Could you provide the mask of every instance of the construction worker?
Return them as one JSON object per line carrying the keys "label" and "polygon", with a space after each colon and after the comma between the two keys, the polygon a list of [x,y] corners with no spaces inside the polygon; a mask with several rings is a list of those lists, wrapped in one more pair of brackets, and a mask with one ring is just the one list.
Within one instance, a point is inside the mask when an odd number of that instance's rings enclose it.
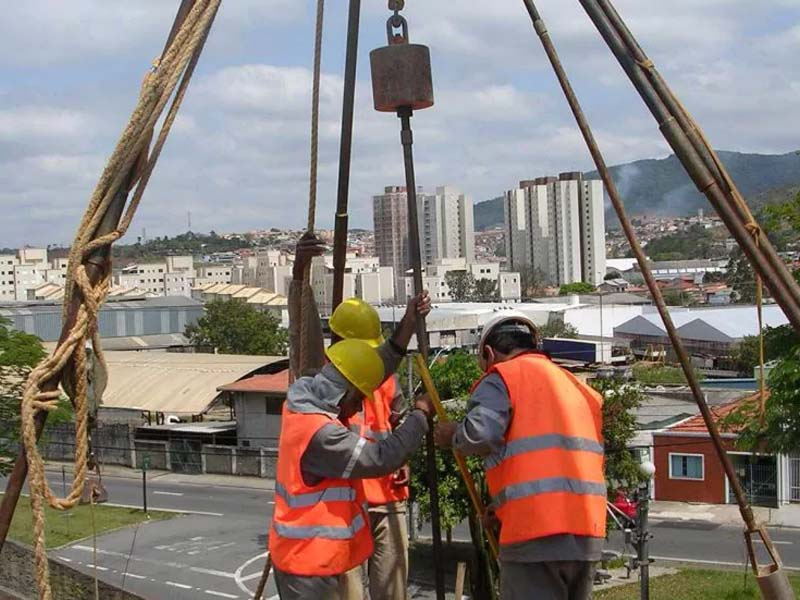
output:
{"label": "construction worker", "polygon": [[602,396],[538,351],[538,333],[533,323],[521,313],[508,313],[493,320],[484,329],[479,345],[479,359],[485,375],[476,385],[469,402],[467,416],[462,423],[440,423],[434,435],[439,447],[453,447],[463,454],[483,456],[492,504],[490,508],[500,524],[501,600],[583,600],[591,597],[595,564],[601,557],[605,537],[606,491],[603,467]]}
{"label": "construction worker", "polygon": [[[408,560],[408,535],[406,521],[406,502],[409,496],[410,468],[405,464],[399,471],[380,478],[363,480],[362,484],[367,502],[371,529],[375,548],[367,567],[371,600],[407,600]],[[401,422],[406,412],[407,405],[396,375],[392,374],[374,393],[374,402],[364,402],[363,410],[352,417],[349,422],[350,429],[373,444],[386,439]],[[360,299],[355,298],[344,301],[334,312],[329,321],[331,332],[343,339],[359,339],[365,341],[375,348],[384,343],[379,315],[372,306]]]}
{"label": "construction worker", "polygon": [[[405,600],[407,596],[408,558],[408,540],[405,516],[410,474],[408,466],[404,465],[399,471],[380,478],[363,480],[363,485],[369,508],[370,522],[375,548],[367,566],[371,600]],[[303,274],[314,257],[324,254],[325,247],[319,239],[306,233],[297,245],[293,277],[289,292],[290,306],[296,306],[290,321],[290,339],[295,340],[292,346],[299,346],[300,328],[292,325],[305,318],[306,342],[308,346],[305,369],[313,370],[320,367],[323,342],[317,307],[310,286],[303,284]],[[407,406],[396,376],[392,375],[384,381],[374,394],[374,402],[364,402],[364,409],[349,420],[350,429],[373,444],[385,439],[401,422]],[[332,333],[342,339],[362,339],[375,348],[383,343],[380,319],[373,307],[359,299],[351,299],[342,303],[330,318],[329,325]],[[302,372],[297,351],[292,362],[296,365],[293,372]],[[296,305],[295,297],[305,303],[302,312]],[[360,580],[361,574],[352,571],[350,578]]]}
{"label": "construction worker", "polygon": [[[396,368],[416,327],[416,318],[430,312],[430,302],[426,293],[410,301],[405,315],[392,339],[377,350],[363,340],[346,340],[332,346],[327,353],[330,364],[323,366],[314,377],[302,377],[290,388],[284,416],[279,453],[278,482],[290,500],[276,494],[275,526],[270,537],[270,548],[276,568],[276,578],[282,598],[367,598],[368,593],[360,577],[347,576],[371,555],[373,548],[365,514],[361,514],[361,503],[348,492],[324,492],[326,488],[353,489],[363,499],[362,487],[354,482],[359,479],[382,477],[395,472],[420,445],[432,408],[427,398],[420,398],[405,423],[383,440],[371,443],[348,429],[348,420],[362,408],[364,397],[372,403],[374,388],[379,387]],[[309,499],[309,494],[335,495],[344,493],[348,501],[330,502],[341,510],[342,504],[350,506],[351,524],[365,523],[353,537],[340,540],[287,537],[298,532],[286,529],[285,524],[300,510],[300,520],[312,519],[300,506],[291,511],[289,504],[296,504],[294,490]],[[296,344],[303,328],[298,326],[300,313],[317,314],[313,302],[298,310],[296,298],[308,299],[311,294],[299,287],[303,271],[312,258],[325,250],[317,239],[306,235],[298,246],[294,280],[290,289],[290,306],[293,322],[290,326],[290,339]],[[304,370],[295,349],[292,354],[296,372],[315,372],[320,359],[310,347]],[[321,339],[318,321],[306,321],[306,337]],[[308,534],[329,531],[330,524],[323,524],[314,529],[300,530]],[[310,492],[304,485],[324,486],[323,491]],[[283,481],[294,482],[290,489]]]}

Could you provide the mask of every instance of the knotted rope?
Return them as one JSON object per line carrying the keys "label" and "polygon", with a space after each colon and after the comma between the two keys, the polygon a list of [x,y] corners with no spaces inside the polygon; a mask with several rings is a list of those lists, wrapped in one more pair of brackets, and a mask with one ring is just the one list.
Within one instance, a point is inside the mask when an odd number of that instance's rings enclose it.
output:
{"label": "knotted rope", "polygon": [[[85,264],[92,253],[111,244],[123,236],[129,227],[178,112],[198,59],[222,0],[198,0],[181,26],[168,50],[145,77],[137,105],[95,188],[71,249],[65,287],[64,310],[65,324],[68,309],[73,298],[79,297],[79,306],[75,320],[64,342],[32,371],[24,387],[21,405],[21,435],[27,457],[33,524],[36,580],[40,599],[52,599],[46,548],[44,501],[57,510],[69,510],[80,501],[87,478],[89,445],[88,432],[89,413],[86,344],[90,339],[101,366],[105,366],[97,328],[97,315],[109,291],[111,271],[109,261],[104,261],[104,271],[96,285],[90,281]],[[57,498],[45,478],[44,463],[37,447],[35,416],[40,411],[52,411],[57,407],[60,391],[43,391],[45,383],[57,377],[64,378],[67,365],[73,372],[69,392],[75,410],[76,436],[74,479],[66,498]],[[115,196],[122,191],[128,192],[139,183],[118,227],[106,236],[94,237]],[[180,85],[149,158],[147,152],[155,126],[180,80]]]}

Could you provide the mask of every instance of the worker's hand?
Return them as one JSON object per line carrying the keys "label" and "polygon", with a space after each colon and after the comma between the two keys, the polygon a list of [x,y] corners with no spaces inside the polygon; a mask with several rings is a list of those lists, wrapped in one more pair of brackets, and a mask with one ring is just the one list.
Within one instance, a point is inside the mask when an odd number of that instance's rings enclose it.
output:
{"label": "worker's hand", "polygon": [[485,530],[492,531],[498,538],[501,524],[499,519],[496,514],[494,507],[490,506],[487,508],[482,516],[482,523]]}
{"label": "worker's hand", "polygon": [[453,422],[439,422],[434,429],[434,439],[437,446],[441,448],[451,448],[453,444],[452,440],[457,428],[457,423]]}
{"label": "worker's hand", "polygon": [[424,394],[416,398],[414,408],[423,411],[428,419],[431,419],[435,414],[435,409],[433,403],[428,394]]}
{"label": "worker's hand", "polygon": [[405,487],[409,485],[410,481],[410,468],[408,465],[404,465],[395,473],[394,478],[393,485],[397,487]]}
{"label": "worker's hand", "polygon": [[429,294],[427,290],[423,290],[420,294],[413,298],[409,301],[406,309],[405,318],[415,324],[418,318],[425,318],[431,311],[432,306]]}
{"label": "worker's hand", "polygon": [[325,244],[313,233],[307,231],[300,239],[295,250],[295,259],[293,271],[293,279],[298,281],[302,280],[305,270],[310,264],[314,257],[322,256],[326,250]]}
{"label": "worker's hand", "polygon": [[416,332],[417,322],[418,318],[424,318],[431,312],[431,303],[429,295],[427,291],[423,292],[409,301],[404,315],[392,337],[393,344],[405,352],[412,337]]}

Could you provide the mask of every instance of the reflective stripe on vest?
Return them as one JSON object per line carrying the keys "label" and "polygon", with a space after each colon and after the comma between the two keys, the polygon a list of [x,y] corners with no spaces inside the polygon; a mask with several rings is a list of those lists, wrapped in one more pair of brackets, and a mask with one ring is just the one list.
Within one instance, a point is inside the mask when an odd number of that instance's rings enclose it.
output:
{"label": "reflective stripe on vest", "polygon": [[294,539],[313,539],[320,538],[338,540],[346,540],[355,538],[358,533],[365,527],[365,520],[362,514],[358,514],[353,520],[349,527],[311,526],[292,526],[279,523],[274,523],[274,528],[277,533],[285,538]]}
{"label": "reflective stripe on vest", "polygon": [[345,427],[340,421],[322,414],[303,414],[291,412],[285,405],[283,410],[276,479],[275,509],[269,537],[269,551],[276,568],[293,575],[312,577],[338,576],[365,562],[373,551],[373,544],[359,483],[345,478],[324,479],[313,485],[306,484],[301,467],[302,457],[309,449],[312,438],[324,427]]}
{"label": "reflective stripe on vest", "polygon": [[557,449],[583,451],[604,455],[604,447],[595,440],[584,438],[567,436],[559,434],[547,434],[516,439],[510,442],[505,446],[502,452],[493,454],[484,459],[484,463],[487,469],[498,466],[503,460],[529,452],[551,449]]}
{"label": "reflective stripe on vest", "polygon": [[503,488],[493,499],[493,504],[497,509],[510,501],[543,494],[561,492],[565,492],[580,495],[598,495],[606,498],[606,484],[565,478],[549,478],[519,483]]}
{"label": "reflective stripe on vest", "polygon": [[[365,400],[363,410],[349,420],[349,429],[353,432],[372,443],[379,443],[389,438],[392,434],[392,426],[390,420],[392,412],[392,404],[396,396],[398,385],[395,375],[386,380],[374,393],[374,400]],[[378,478],[361,480],[363,490],[369,505],[377,506],[406,501],[409,497],[409,486],[396,486],[394,474]]]}
{"label": "reflective stripe on vest", "polygon": [[289,494],[282,484],[276,483],[275,491],[286,503],[291,508],[300,508],[313,506],[318,503],[323,501],[330,502],[338,501],[351,502],[356,500],[356,491],[351,487],[332,487],[318,492],[294,495]]}
{"label": "reflective stripe on vest", "polygon": [[556,535],[570,535],[604,538],[606,515],[606,483],[603,469],[604,453],[602,438],[602,395],[542,355],[524,354],[493,366],[488,372],[499,374],[508,390],[512,417],[506,433],[503,448],[485,459],[487,484],[502,525],[500,542],[503,546]]}

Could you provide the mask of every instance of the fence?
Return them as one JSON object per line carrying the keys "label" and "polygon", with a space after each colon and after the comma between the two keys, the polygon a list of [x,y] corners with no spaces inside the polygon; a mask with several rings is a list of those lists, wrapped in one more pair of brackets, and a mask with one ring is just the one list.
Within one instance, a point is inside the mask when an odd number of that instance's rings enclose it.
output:
{"label": "fence", "polygon": [[[135,437],[136,426],[129,424],[109,424],[98,427],[93,433],[93,449],[100,465],[117,465],[140,469],[147,461],[147,469],[189,474],[216,474],[271,478],[275,478],[278,449],[229,446],[214,444],[205,444],[195,439],[147,440]],[[43,456],[48,460],[71,462],[74,457],[75,437],[73,424],[49,427],[42,441]]]}

